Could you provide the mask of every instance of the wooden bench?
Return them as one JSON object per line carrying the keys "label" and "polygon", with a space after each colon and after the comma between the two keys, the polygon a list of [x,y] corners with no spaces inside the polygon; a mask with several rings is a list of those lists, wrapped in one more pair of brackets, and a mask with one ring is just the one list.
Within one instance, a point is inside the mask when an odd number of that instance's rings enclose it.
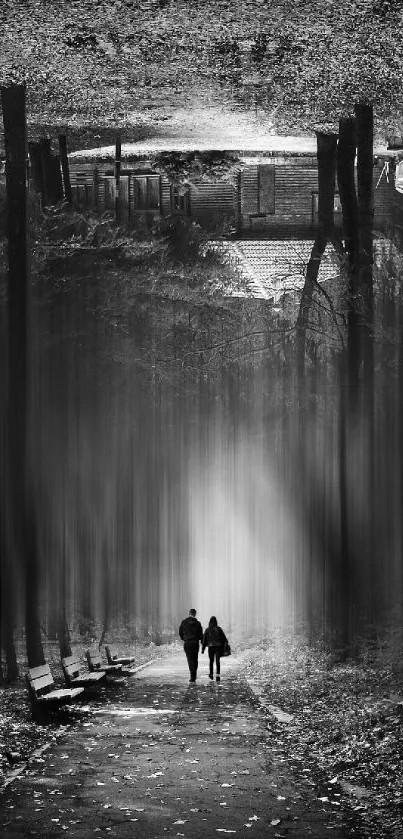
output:
{"label": "wooden bench", "polygon": [[101,656],[98,648],[91,648],[86,651],[86,656],[90,672],[94,672],[105,671],[107,675],[118,675],[122,673],[122,663],[104,664],[101,660]]}
{"label": "wooden bench", "polygon": [[70,702],[84,692],[84,687],[79,687],[56,689],[54,681],[48,663],[28,670],[27,681],[31,699],[36,706],[54,708]]}
{"label": "wooden bench", "polygon": [[135,661],[135,657],[129,657],[119,656],[114,647],[108,645],[105,647],[108,663],[110,665],[119,664],[123,666],[129,666],[133,665]]}
{"label": "wooden bench", "polygon": [[61,659],[61,662],[66,682],[69,686],[73,685],[82,686],[94,686],[101,682],[105,681],[106,674],[105,671],[91,672],[82,672],[79,658],[77,654],[72,655]]}

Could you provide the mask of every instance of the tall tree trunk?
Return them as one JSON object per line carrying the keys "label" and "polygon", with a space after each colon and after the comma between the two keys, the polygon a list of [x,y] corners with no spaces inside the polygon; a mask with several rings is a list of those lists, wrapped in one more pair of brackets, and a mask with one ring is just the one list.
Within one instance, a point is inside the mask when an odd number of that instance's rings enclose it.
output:
{"label": "tall tree trunk", "polygon": [[339,498],[340,520],[340,559],[336,584],[336,599],[335,608],[337,645],[339,654],[339,660],[346,660],[351,653],[352,629],[352,578],[353,572],[349,528],[349,501],[347,467],[347,455],[349,439],[347,381],[348,352],[343,351],[340,359],[339,390],[339,438],[338,443],[339,465]]}
{"label": "tall tree trunk", "polygon": [[42,162],[41,149],[39,142],[29,142],[28,146],[29,148],[29,156],[31,168],[31,178],[33,187],[36,192],[41,195],[43,203],[44,199],[44,188]]}
{"label": "tall tree trunk", "polygon": [[[9,502],[7,487],[7,471],[8,467],[7,458],[6,425],[2,409],[0,409],[0,461],[1,465],[0,478],[0,605],[0,680],[13,681],[18,678],[18,667],[14,643],[14,628],[16,620],[16,603],[17,599],[13,571],[13,559],[10,553],[10,547],[7,530],[7,506]],[[2,648],[4,650],[6,668],[5,673],[2,667],[1,652]]]}
{"label": "tall tree trunk", "polygon": [[59,157],[52,155],[51,148],[51,141],[47,138],[42,138],[40,142],[41,159],[43,178],[43,202],[45,206],[50,205],[54,205],[63,199],[63,188]]}
{"label": "tall tree trunk", "polygon": [[321,261],[328,242],[333,237],[334,227],[334,204],[336,169],[337,135],[317,133],[318,188],[318,226],[309,262],[307,268],[301,302],[296,325],[297,343],[297,365],[298,375],[301,382],[304,373],[306,342],[306,336],[313,295],[317,282]]}
{"label": "tall tree trunk", "polygon": [[66,535],[64,531],[64,537],[62,547],[62,553],[60,573],[59,603],[58,614],[58,625],[57,632],[61,659],[72,655],[71,644],[71,638],[68,624],[67,613],[67,576],[66,553]]}
{"label": "tall tree trunk", "polygon": [[363,335],[364,391],[367,390],[367,395],[372,403],[373,395],[373,329],[374,307],[373,278],[373,229],[374,207],[373,170],[373,110],[371,105],[356,105],[357,137],[357,180],[358,202],[358,237],[359,259],[359,284],[362,297],[364,325]]}
{"label": "tall tree trunk", "polygon": [[59,145],[59,150],[61,167],[63,179],[64,195],[65,199],[70,207],[72,204],[72,193],[70,179],[69,164],[67,150],[67,140],[66,135],[59,135],[58,139]]}
{"label": "tall tree trunk", "polygon": [[116,137],[115,154],[115,217],[118,222],[120,219],[120,185],[121,163],[121,137],[118,133]]}
{"label": "tall tree trunk", "polygon": [[1,89],[5,141],[8,218],[8,398],[8,440],[9,462],[8,474],[13,522],[13,536],[18,546],[25,579],[25,622],[28,663],[30,668],[45,663],[41,640],[39,614],[39,587],[36,525],[32,503],[32,494],[29,486],[27,421],[29,380],[28,369],[29,337],[29,283],[27,233],[27,173],[26,162],[27,148],[25,102],[25,86],[15,85]]}
{"label": "tall tree trunk", "polygon": [[373,178],[373,109],[371,105],[357,104],[355,110],[357,129],[357,177],[358,213],[359,275],[359,286],[362,303],[362,320],[361,325],[362,345],[363,383],[362,418],[367,456],[367,470],[364,476],[367,489],[367,502],[368,520],[366,532],[363,536],[364,550],[367,560],[367,601],[368,617],[372,623],[377,617],[377,592],[375,552],[374,544],[376,511],[375,496],[375,423],[374,400],[374,336],[373,240],[374,197]]}
{"label": "tall tree trunk", "polygon": [[360,302],[358,268],[359,251],[358,238],[358,209],[355,182],[356,132],[355,119],[350,118],[340,120],[339,127],[339,137],[337,153],[337,176],[343,219],[343,232],[347,262],[348,287],[347,322],[347,377],[345,385],[348,381],[348,404],[349,424],[357,417],[359,401],[360,339]]}
{"label": "tall tree trunk", "polygon": [[[1,673],[2,678],[6,678],[8,682],[15,681],[18,677],[19,673],[14,640],[15,615],[16,601],[16,594],[12,579],[10,564],[9,550],[5,538],[4,532],[1,533],[0,582],[1,614],[1,639],[0,650],[3,649],[5,654],[6,673]],[[4,520],[1,524],[2,532],[4,529]]]}

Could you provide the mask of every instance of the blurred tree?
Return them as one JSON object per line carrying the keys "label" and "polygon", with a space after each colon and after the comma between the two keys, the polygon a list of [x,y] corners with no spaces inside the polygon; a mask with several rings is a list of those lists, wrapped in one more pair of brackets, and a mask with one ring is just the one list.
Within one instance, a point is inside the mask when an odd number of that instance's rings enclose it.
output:
{"label": "blurred tree", "polygon": [[29,323],[30,311],[29,290],[27,211],[27,148],[25,102],[25,86],[13,85],[1,89],[5,141],[8,227],[8,403],[7,426],[8,458],[7,482],[10,494],[10,514],[12,518],[12,536],[20,563],[20,581],[24,589],[26,642],[29,667],[34,667],[44,663],[39,616],[39,569],[37,535],[28,438],[29,428],[28,419],[30,388],[29,360],[30,348]]}

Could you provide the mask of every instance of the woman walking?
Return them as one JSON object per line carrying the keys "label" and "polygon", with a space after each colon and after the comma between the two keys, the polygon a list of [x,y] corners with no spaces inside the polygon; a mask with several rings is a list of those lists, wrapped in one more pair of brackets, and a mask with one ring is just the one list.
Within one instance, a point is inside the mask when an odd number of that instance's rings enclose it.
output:
{"label": "woman walking", "polygon": [[209,678],[213,680],[214,659],[216,663],[216,681],[220,683],[220,658],[223,653],[224,647],[228,642],[224,632],[217,622],[217,618],[212,616],[203,637],[202,648],[202,653],[204,653],[206,647],[208,647],[209,661]]}

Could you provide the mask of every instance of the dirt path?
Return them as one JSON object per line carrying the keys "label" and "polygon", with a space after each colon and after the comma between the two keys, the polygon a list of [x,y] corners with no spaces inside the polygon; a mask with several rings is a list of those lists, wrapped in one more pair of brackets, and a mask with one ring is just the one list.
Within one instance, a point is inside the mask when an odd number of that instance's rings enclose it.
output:
{"label": "dirt path", "polygon": [[198,683],[189,685],[186,662],[181,652],[151,665],[132,677],[126,685],[108,689],[105,696],[93,702],[88,716],[69,730],[4,791],[0,799],[0,835],[10,837],[74,837],[105,836],[129,839],[169,836],[203,839],[227,835],[263,837],[323,837],[330,834],[335,839],[349,835],[334,823],[334,817],[325,811],[305,775],[293,780],[285,763],[274,761],[266,718],[240,672],[236,658],[224,661],[221,685],[207,679],[207,658],[201,657]]}

